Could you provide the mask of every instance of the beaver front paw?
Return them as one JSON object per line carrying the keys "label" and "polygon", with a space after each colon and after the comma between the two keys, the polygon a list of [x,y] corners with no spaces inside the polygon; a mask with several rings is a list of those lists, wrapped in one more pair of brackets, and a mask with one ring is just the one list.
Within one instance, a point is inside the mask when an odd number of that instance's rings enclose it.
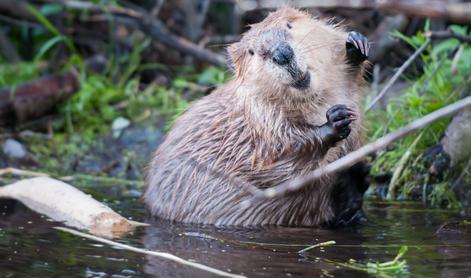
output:
{"label": "beaver front paw", "polygon": [[370,47],[368,40],[365,36],[357,32],[354,31],[349,33],[346,43],[346,50],[348,62],[352,65],[359,65],[368,58]]}
{"label": "beaver front paw", "polygon": [[321,125],[320,134],[324,142],[326,142],[329,144],[334,144],[339,141],[347,138],[351,131],[350,125],[355,119],[355,114],[353,110],[344,105],[335,105],[326,112],[327,122],[322,127]]}

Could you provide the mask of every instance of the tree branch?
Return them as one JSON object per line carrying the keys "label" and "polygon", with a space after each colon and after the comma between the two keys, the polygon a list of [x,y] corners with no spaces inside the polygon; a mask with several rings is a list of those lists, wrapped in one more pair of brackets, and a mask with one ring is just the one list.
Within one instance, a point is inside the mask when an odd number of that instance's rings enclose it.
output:
{"label": "tree branch", "polygon": [[[436,0],[347,0],[321,0],[317,1],[303,0],[289,0],[290,6],[302,8],[340,8],[363,9],[374,9],[386,12],[399,13],[414,17],[437,18],[447,19],[454,22],[471,23],[471,3],[458,3],[450,1]],[[246,12],[257,9],[275,9],[286,5],[285,1],[261,0],[236,0],[235,2],[241,10]]]}
{"label": "tree branch", "polygon": [[[253,203],[260,200],[273,198],[283,196],[291,192],[294,192],[308,185],[325,175],[331,174],[346,169],[365,158],[368,155],[384,148],[394,142],[416,131],[421,129],[431,123],[442,118],[452,115],[463,109],[471,106],[471,97],[467,97],[463,99],[431,113],[419,119],[414,121],[405,127],[378,139],[376,141],[366,145],[355,151],[325,166],[315,170],[306,175],[295,178],[263,191],[254,195],[253,198],[244,202]],[[248,205],[246,203],[242,205]]]}
{"label": "tree branch", "polygon": [[[200,60],[219,67],[226,68],[226,59],[220,55],[199,46],[188,40],[170,33],[165,27],[163,23],[146,11],[141,9],[137,10],[128,8],[108,7],[107,11],[112,14],[115,20],[120,23],[134,29],[137,27],[144,33],[159,42],[175,49],[180,52],[190,55]],[[104,12],[102,8],[92,3],[72,0],[58,0],[59,3],[70,9],[86,10],[98,13]]]}

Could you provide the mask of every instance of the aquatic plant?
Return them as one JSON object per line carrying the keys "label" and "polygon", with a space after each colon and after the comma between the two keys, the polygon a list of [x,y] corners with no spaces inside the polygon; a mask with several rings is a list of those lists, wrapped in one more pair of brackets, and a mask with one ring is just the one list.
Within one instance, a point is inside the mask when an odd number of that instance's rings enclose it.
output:
{"label": "aquatic plant", "polygon": [[381,277],[388,277],[407,276],[409,272],[407,262],[406,260],[402,259],[408,250],[408,246],[402,246],[394,259],[386,262],[370,261],[363,263],[358,262],[354,259],[350,259],[348,263],[340,263],[339,265],[349,268],[377,275]]}

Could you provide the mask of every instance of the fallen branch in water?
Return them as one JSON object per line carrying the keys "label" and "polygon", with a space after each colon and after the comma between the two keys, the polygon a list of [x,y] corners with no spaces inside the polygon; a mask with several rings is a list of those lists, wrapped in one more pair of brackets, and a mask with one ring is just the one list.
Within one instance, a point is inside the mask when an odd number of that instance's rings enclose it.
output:
{"label": "fallen branch in water", "polygon": [[452,115],[463,109],[471,106],[471,97],[467,97],[463,99],[431,113],[421,118],[414,121],[408,125],[373,142],[364,146],[353,152],[323,167],[317,169],[306,175],[295,178],[282,183],[276,186],[262,191],[253,195],[251,199],[244,201],[243,207],[248,204],[244,202],[254,203],[259,200],[270,199],[286,195],[288,193],[296,191],[310,184],[325,175],[334,173],[346,169],[365,158],[367,156],[414,132],[421,129],[431,123],[442,118]]}
{"label": "fallen branch in water", "polygon": [[216,269],[199,263],[189,261],[181,258],[169,253],[148,250],[109,240],[104,238],[99,237],[88,234],[71,229],[63,227],[55,227],[55,229],[88,239],[126,250],[138,253],[170,260],[177,263],[195,268],[217,275],[224,277],[234,277],[236,278],[245,277],[245,276],[233,274]]}
{"label": "fallen branch in water", "polygon": [[119,237],[139,226],[146,226],[147,224],[129,220],[120,215],[107,206],[96,200],[74,187],[61,181],[47,177],[35,177],[37,178],[25,179],[12,184],[0,187],[0,198],[8,198],[17,200],[36,212],[47,216],[55,221],[62,222],[66,225],[80,229],[86,229],[92,233],[108,237]]}

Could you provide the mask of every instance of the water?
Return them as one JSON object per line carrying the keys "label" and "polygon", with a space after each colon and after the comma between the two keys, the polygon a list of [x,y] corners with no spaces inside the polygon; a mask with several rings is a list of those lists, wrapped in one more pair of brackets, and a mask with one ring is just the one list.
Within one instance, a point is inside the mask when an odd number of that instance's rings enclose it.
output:
{"label": "water", "polygon": [[[369,259],[382,262],[392,260],[402,245],[410,246],[405,256],[408,266],[408,275],[412,277],[469,277],[471,273],[471,225],[448,225],[440,229],[443,224],[452,221],[462,221],[457,214],[449,211],[425,209],[418,203],[388,204],[369,201],[365,205],[365,212],[369,219],[367,224],[346,229],[329,230],[323,229],[271,227],[248,229],[175,224],[165,221],[148,219],[144,210],[137,198],[127,197],[114,188],[107,188],[108,192],[93,192],[95,197],[103,201],[127,217],[152,223],[150,227],[140,229],[117,241],[144,248],[166,252],[229,272],[255,277],[365,277],[367,273],[338,265],[352,259],[366,263]],[[2,201],[0,213],[0,277],[198,277],[212,277],[208,273],[161,259],[114,248],[51,229],[56,224],[12,201]],[[301,255],[297,251],[313,244],[335,239],[337,245],[314,249]]]}

